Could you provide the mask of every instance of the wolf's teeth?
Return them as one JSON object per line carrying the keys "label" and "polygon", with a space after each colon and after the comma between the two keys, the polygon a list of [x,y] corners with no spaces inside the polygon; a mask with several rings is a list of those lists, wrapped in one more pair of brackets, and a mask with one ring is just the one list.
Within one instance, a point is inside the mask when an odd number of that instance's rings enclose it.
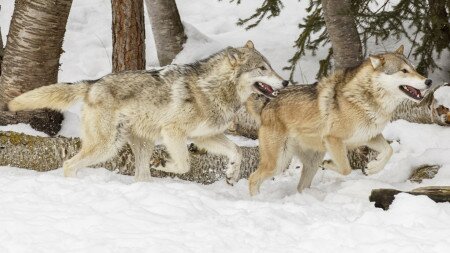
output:
{"label": "wolf's teeth", "polygon": [[278,95],[278,91],[274,91],[272,94],[273,96],[277,96]]}

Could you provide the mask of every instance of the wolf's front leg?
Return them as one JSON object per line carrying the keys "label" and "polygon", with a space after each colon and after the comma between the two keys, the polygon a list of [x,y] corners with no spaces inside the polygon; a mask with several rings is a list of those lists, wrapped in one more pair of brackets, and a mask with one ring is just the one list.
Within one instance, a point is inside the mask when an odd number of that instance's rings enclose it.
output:
{"label": "wolf's front leg", "polygon": [[194,143],[199,147],[205,149],[209,152],[221,155],[227,156],[229,159],[229,161],[226,172],[227,182],[231,185],[238,181],[240,173],[240,168],[242,157],[241,151],[239,147],[230,140],[223,134],[213,136],[200,138],[195,138]]}
{"label": "wolf's front leg", "polygon": [[367,165],[367,168],[365,169],[365,173],[369,175],[372,174],[376,173],[382,170],[385,166],[391,157],[393,153],[393,149],[392,148],[386,140],[381,134],[379,134],[370,140],[367,144],[368,147],[378,152],[380,152],[379,153],[375,160],[370,161]]}
{"label": "wolf's front leg", "polygon": [[162,130],[161,134],[163,138],[163,142],[166,147],[168,152],[171,159],[163,164],[159,164],[155,169],[167,172],[181,174],[189,172],[190,168],[190,162],[188,150],[186,145],[187,141],[187,137],[186,134],[175,127],[168,127]]}
{"label": "wolf's front leg", "polygon": [[349,161],[347,157],[347,146],[343,143],[342,139],[330,136],[324,137],[324,142],[327,150],[332,158],[331,162],[325,161],[322,165],[324,168],[334,170],[339,173],[343,175],[347,175],[351,173],[351,167]]}

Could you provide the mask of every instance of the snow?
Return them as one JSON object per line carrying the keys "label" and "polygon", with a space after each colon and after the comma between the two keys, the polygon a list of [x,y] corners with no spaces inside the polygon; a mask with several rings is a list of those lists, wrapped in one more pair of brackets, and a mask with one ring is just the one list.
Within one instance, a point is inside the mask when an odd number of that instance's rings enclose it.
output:
{"label": "snow", "polygon": [[446,107],[446,108],[450,108],[450,86],[441,86],[435,91],[434,96],[437,105],[442,105]]}
{"label": "snow", "polygon": [[[210,185],[201,185],[172,178],[154,179],[148,183],[135,183],[132,177],[119,175],[104,169],[81,169],[77,178],[63,178],[61,169],[43,173],[10,167],[0,167],[0,252],[267,252],[448,252],[450,245],[450,203],[438,204],[423,196],[398,195],[388,212],[375,208],[368,198],[373,188],[394,188],[407,191],[421,186],[450,185],[450,129],[441,126],[416,124],[403,121],[397,121],[388,125],[383,133],[392,143],[394,155],[384,170],[375,175],[365,176],[358,170],[345,177],[330,171],[319,171],[314,180],[312,187],[301,194],[295,193],[300,172],[295,161],[289,170],[262,185],[261,194],[252,198],[248,195],[247,180],[241,180],[233,187],[227,185],[223,180]],[[303,17],[307,1],[283,0],[285,6],[280,17],[262,21],[260,26],[249,31],[235,25],[238,18],[248,17],[262,1],[244,1],[239,7],[226,1],[195,0],[177,2],[189,38],[184,49],[175,59],[176,63],[192,62],[227,46],[242,46],[250,38],[256,46],[271,62],[275,70],[287,78],[289,73],[281,70],[295,51],[292,45],[298,34],[297,24]],[[97,78],[109,73],[111,66],[111,33],[110,0],[76,0],[73,5],[69,18],[59,79],[66,82]],[[306,56],[295,76],[296,81],[307,83],[315,81],[318,60],[324,57],[328,49],[324,48],[315,56]],[[72,137],[79,136],[80,126],[79,115],[83,104],[77,104],[64,113],[65,119],[60,135]],[[439,164],[441,168],[435,178],[425,180],[420,184],[406,181],[412,169],[423,164]],[[13,0],[0,0],[1,5],[0,26],[5,37],[13,9]],[[156,53],[147,17],[147,67],[157,67]],[[45,137],[25,124],[0,127],[0,131],[11,130]],[[377,47],[371,45],[372,51],[396,49],[399,41],[388,41]],[[228,137],[241,146],[257,146],[259,142],[240,137]],[[436,98],[442,104],[449,102],[449,90],[443,87],[438,90]]]}

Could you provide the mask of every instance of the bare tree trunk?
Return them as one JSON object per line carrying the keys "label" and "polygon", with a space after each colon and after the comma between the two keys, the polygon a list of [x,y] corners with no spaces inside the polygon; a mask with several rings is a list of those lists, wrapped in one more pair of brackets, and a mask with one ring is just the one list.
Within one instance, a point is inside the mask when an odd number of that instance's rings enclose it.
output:
{"label": "bare tree trunk", "polygon": [[175,0],[145,0],[146,2],[147,9],[150,19],[160,65],[162,66],[170,64],[175,58],[177,54],[181,51],[187,38],[184,32],[184,28],[182,24]]}
{"label": "bare tree trunk", "polygon": [[112,10],[112,31],[113,53],[112,57],[113,67],[112,71],[115,72],[130,70],[141,70],[145,69],[145,35],[144,12],[143,0],[111,0]]}
{"label": "bare tree trunk", "polygon": [[[63,161],[66,160],[76,154],[81,145],[80,140],[76,138],[52,137],[54,138],[31,136],[13,132],[0,132],[0,166],[12,166],[40,171],[47,171],[56,169],[62,166]],[[182,179],[201,183],[205,184],[209,184],[225,177],[226,166],[228,162],[225,157],[213,155],[191,149],[191,171],[181,175],[152,170],[152,176],[159,177],[176,176]],[[128,145],[115,157],[104,163],[99,164],[94,167],[103,167],[121,174],[130,175],[134,175],[134,157]],[[241,166],[241,176],[246,179],[252,171],[256,168],[259,160],[258,149],[256,148],[242,147],[243,159]],[[168,156],[163,147],[158,146],[153,154],[152,159],[157,160],[163,160]]]}
{"label": "bare tree trunk", "polygon": [[3,49],[3,43],[2,39],[1,26],[0,29],[0,77],[2,72],[1,70],[2,66],[3,54],[4,54]]}
{"label": "bare tree trunk", "polygon": [[[59,66],[59,59],[62,52],[62,47],[66,24],[72,2],[72,0],[44,1],[45,0],[16,0],[15,7],[12,19],[2,65],[2,74],[0,78],[0,108],[5,108],[7,103],[13,98],[27,91],[46,85],[56,83]],[[45,124],[55,124],[60,125],[61,122],[49,122]],[[48,118],[59,118],[62,116],[56,116]]]}
{"label": "bare tree trunk", "polygon": [[351,0],[322,0],[322,5],[326,26],[331,42],[333,49],[333,57],[336,69],[341,69],[354,67],[358,65],[363,61],[361,40],[358,33],[354,17],[351,11]]}
{"label": "bare tree trunk", "polygon": [[56,135],[60,130],[63,119],[63,115],[47,109],[42,110],[28,111],[20,111],[16,112],[2,111],[0,114],[0,126],[22,123],[29,124],[36,130],[41,131],[51,136]]}

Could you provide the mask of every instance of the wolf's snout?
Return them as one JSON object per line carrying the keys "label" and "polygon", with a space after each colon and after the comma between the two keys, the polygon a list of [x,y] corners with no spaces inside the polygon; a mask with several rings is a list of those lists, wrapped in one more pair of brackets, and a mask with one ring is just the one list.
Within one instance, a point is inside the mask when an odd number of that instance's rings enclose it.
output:
{"label": "wolf's snout", "polygon": [[425,85],[429,87],[432,85],[432,80],[430,79],[426,79],[425,81]]}
{"label": "wolf's snout", "polygon": [[289,81],[285,80],[283,82],[282,80],[282,85],[283,87],[287,87],[289,85]]}

